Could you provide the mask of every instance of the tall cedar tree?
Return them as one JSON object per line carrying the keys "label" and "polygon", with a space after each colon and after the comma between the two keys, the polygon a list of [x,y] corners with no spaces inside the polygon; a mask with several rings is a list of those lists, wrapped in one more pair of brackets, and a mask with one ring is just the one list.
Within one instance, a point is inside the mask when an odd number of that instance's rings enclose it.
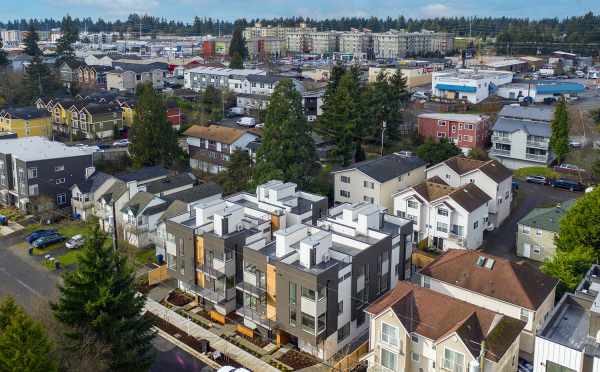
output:
{"label": "tall cedar tree", "polygon": [[349,165],[354,159],[356,146],[356,142],[360,143],[362,138],[361,115],[361,108],[362,104],[361,99],[360,87],[357,74],[352,70],[348,70],[343,73],[337,84],[335,91],[330,91],[324,102],[323,109],[323,114],[316,124],[318,133],[328,140],[335,141],[335,146],[331,152],[334,161],[344,166]]}
{"label": "tall cedar tree", "polygon": [[181,150],[178,145],[176,132],[173,129],[167,118],[165,101],[161,95],[153,89],[152,85],[148,84],[138,86],[137,93],[138,101],[136,107],[136,113],[130,136],[131,143],[129,149],[133,162],[135,166],[146,166],[159,165],[168,166],[181,157]]}
{"label": "tall cedar tree", "polygon": [[110,370],[115,371],[147,371],[153,362],[154,353],[151,341],[154,336],[151,322],[141,315],[146,297],[138,295],[134,284],[135,280],[134,272],[120,253],[114,251],[104,235],[97,226],[80,253],[78,266],[75,271],[64,273],[64,284],[59,286],[60,296],[58,303],[52,305],[56,318],[71,329],[65,334],[74,342],[73,347],[78,347],[78,341],[84,339],[84,335],[91,333],[100,341],[109,346],[106,357],[110,362]]}
{"label": "tall cedar tree", "polygon": [[569,151],[569,119],[567,105],[564,99],[561,99],[556,107],[553,119],[551,123],[551,128],[550,147],[560,162],[563,160]]}
{"label": "tall cedar tree", "polygon": [[53,353],[53,346],[43,326],[38,322],[33,320],[17,305],[11,297],[7,297],[0,304],[0,371],[15,372],[25,371],[34,372],[54,372],[58,371],[58,365]]}
{"label": "tall cedar tree", "polygon": [[10,62],[8,59],[8,57],[6,51],[3,50],[3,40],[1,36],[0,39],[0,69],[2,69],[8,66]]}
{"label": "tall cedar tree", "polygon": [[225,163],[226,170],[218,174],[217,179],[218,183],[223,187],[225,195],[241,191],[247,190],[253,177],[254,171],[254,164],[248,152],[237,148],[231,155],[229,160]]}
{"label": "tall cedar tree", "polygon": [[79,32],[70,15],[68,15],[62,19],[62,30],[63,36],[57,41],[57,45],[56,52],[58,57],[56,61],[57,65],[63,62],[71,62],[75,59],[75,55],[73,47],[73,44],[77,41],[79,36]]}
{"label": "tall cedar tree", "polygon": [[28,98],[32,101],[34,97],[52,93],[56,86],[54,82],[52,73],[47,65],[43,63],[42,52],[38,45],[39,37],[33,23],[32,23],[24,39],[25,49],[25,53],[32,57],[31,63],[29,65],[26,69],[24,84],[24,91]]}
{"label": "tall cedar tree", "polygon": [[234,29],[230,43],[229,52],[229,56],[233,59],[234,56],[238,55],[243,60],[248,57],[248,52],[245,39],[244,39],[241,26],[237,25]]}
{"label": "tall cedar tree", "polygon": [[279,82],[270,98],[268,107],[266,111],[262,142],[257,154],[257,161],[255,175],[255,184],[260,184],[272,179],[279,179],[296,183],[302,189],[309,189],[318,170],[317,157],[313,140],[311,136],[311,131],[303,112],[301,97],[290,79],[285,79]]}
{"label": "tall cedar tree", "polygon": [[454,156],[462,154],[462,151],[455,145],[451,142],[444,138],[442,138],[437,142],[431,139],[427,139],[422,145],[417,148],[416,153],[419,157],[430,164],[436,164],[444,161]]}

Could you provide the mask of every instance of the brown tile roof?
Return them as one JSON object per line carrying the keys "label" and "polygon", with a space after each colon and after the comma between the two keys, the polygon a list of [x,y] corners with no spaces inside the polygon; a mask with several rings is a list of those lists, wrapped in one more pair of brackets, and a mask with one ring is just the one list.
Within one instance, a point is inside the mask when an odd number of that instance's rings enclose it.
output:
{"label": "brown tile roof", "polygon": [[240,129],[217,125],[202,126],[198,125],[194,125],[185,131],[183,135],[187,136],[208,139],[216,141],[221,143],[232,144],[244,134],[248,131]]}
{"label": "brown tile roof", "polygon": [[[526,262],[515,262],[499,257],[479,252],[460,250],[449,250],[422,270],[420,274],[425,275],[450,284],[532,310],[536,310],[548,296],[556,286],[558,281],[540,272],[537,268]],[[480,256],[495,259],[492,269],[477,266],[477,261]]]}
{"label": "brown tile roof", "polygon": [[422,197],[428,201],[431,202],[446,196],[452,199],[462,207],[469,212],[473,211],[491,199],[487,194],[480,189],[474,184],[470,183],[466,185],[456,188],[448,185],[440,178],[436,176],[413,187],[414,190]]}
{"label": "brown tile roof", "polygon": [[512,172],[502,164],[495,160],[482,161],[469,158],[462,155],[459,155],[448,159],[444,163],[458,174],[462,175],[470,172],[474,170],[479,169],[491,178],[496,182],[500,182],[513,175]]}
{"label": "brown tile roof", "polygon": [[[471,352],[473,356],[479,355],[481,342],[492,336],[494,341],[486,354],[487,359],[499,360],[519,334],[525,325],[522,321],[512,319],[497,313],[425,288],[420,287],[409,282],[400,281],[393,290],[367,308],[366,312],[377,315],[391,308],[408,331],[417,333],[430,339],[438,341],[455,332],[460,337]],[[506,324],[511,326],[498,328],[500,324]]]}
{"label": "brown tile roof", "polygon": [[428,180],[414,186],[413,189],[421,196],[426,200],[430,202],[432,201],[448,195],[457,189],[446,184],[442,184],[438,182],[439,177],[432,181]]}

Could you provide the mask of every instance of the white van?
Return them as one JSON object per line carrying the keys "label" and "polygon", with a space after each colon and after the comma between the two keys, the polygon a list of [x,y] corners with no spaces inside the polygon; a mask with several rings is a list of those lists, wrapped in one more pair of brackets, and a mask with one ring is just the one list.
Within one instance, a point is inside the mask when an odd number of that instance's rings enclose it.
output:
{"label": "white van", "polygon": [[243,117],[236,121],[236,122],[238,125],[248,127],[254,127],[256,124],[256,119],[251,117]]}

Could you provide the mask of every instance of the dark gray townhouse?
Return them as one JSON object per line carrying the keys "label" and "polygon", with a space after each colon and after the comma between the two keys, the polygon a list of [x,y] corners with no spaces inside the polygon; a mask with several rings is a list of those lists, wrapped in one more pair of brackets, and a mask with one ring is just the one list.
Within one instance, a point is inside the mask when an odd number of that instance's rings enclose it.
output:
{"label": "dark gray townhouse", "polygon": [[13,205],[24,211],[35,212],[35,207],[40,197],[47,197],[60,207],[69,205],[71,200],[71,186],[83,182],[94,173],[92,151],[73,147],[69,147],[59,142],[54,142],[42,137],[27,137],[14,139],[0,140],[0,203],[7,205]]}

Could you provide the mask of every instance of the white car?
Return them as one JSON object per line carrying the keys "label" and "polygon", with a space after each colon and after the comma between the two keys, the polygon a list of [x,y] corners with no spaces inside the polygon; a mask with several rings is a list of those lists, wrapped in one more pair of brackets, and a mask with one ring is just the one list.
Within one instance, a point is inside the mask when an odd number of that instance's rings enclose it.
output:
{"label": "white car", "polygon": [[130,142],[128,139],[123,139],[113,142],[113,146],[118,147],[125,147],[129,146]]}
{"label": "white car", "polygon": [[567,163],[563,163],[559,165],[559,168],[562,169],[572,171],[582,172],[586,170],[582,168],[581,168],[576,165]]}
{"label": "white car", "polygon": [[74,249],[82,247],[85,242],[85,238],[81,235],[79,234],[74,236],[66,242],[65,247],[68,249]]}

